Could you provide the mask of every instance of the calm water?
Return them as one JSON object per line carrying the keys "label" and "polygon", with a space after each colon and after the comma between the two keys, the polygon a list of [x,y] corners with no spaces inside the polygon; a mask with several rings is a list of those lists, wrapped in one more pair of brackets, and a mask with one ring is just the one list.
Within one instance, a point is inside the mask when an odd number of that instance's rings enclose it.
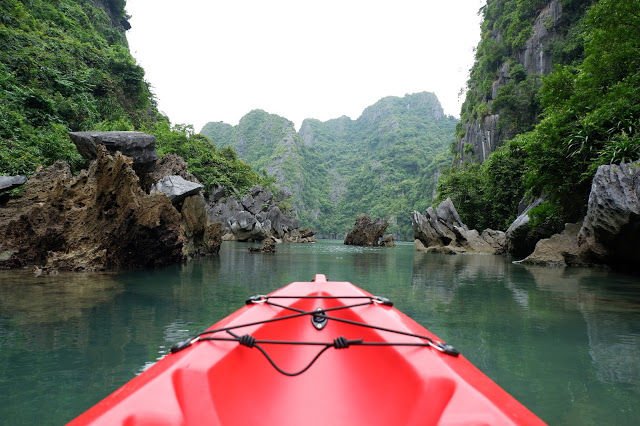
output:
{"label": "calm water", "polygon": [[389,249],[368,249],[347,247],[335,242],[321,242],[314,245],[281,245],[275,255],[249,254],[244,243],[225,243],[219,257],[164,269],[115,275],[62,275],[35,278],[31,273],[0,272],[0,424],[64,424],[164,355],[173,343],[197,332],[241,306],[248,295],[267,292],[294,280],[308,280],[316,273],[324,273],[331,279],[351,281],[374,293],[391,297],[397,307],[454,345],[497,382],[549,423],[565,425],[639,424],[640,418],[640,278],[584,269],[565,270],[523,267],[494,256],[446,256],[415,253],[411,244]]}

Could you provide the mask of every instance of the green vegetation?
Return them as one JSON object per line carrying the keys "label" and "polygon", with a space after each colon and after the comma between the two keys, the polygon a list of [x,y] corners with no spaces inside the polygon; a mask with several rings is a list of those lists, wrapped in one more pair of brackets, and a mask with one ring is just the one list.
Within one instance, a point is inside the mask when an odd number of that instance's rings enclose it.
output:
{"label": "green vegetation", "polygon": [[[448,171],[439,187],[439,199],[450,195],[466,223],[503,228],[515,217],[517,200],[522,195],[546,194],[547,201],[532,212],[533,223],[551,223],[556,228],[566,221],[576,221],[584,214],[592,177],[599,165],[640,159],[640,36],[640,1],[599,0],[590,6],[586,3],[566,0],[562,2],[564,14],[560,23],[564,35],[552,44],[554,67],[551,73],[522,93],[517,93],[518,83],[508,84],[500,89],[498,98],[487,104],[487,94],[478,90],[496,77],[499,64],[507,60],[504,55],[498,58],[486,46],[496,42],[490,32],[495,29],[504,36],[502,52],[505,56],[504,46],[516,46],[519,38],[511,39],[503,24],[512,15],[504,16],[519,1],[497,1],[489,1],[484,11],[483,36],[469,83],[469,93],[463,109],[463,120],[469,121],[481,105],[512,111],[506,115],[500,112],[501,126],[510,126],[511,141],[496,152],[482,165],[468,165]],[[535,120],[517,120],[536,110]],[[538,105],[529,110],[519,105]],[[525,77],[522,82],[531,81],[531,77]]]}
{"label": "green vegetation", "polygon": [[325,122],[311,119],[305,120],[297,134],[291,121],[257,110],[246,115],[235,128],[223,123],[208,123],[201,132],[217,144],[236,148],[240,156],[254,166],[275,176],[280,187],[293,194],[293,205],[304,225],[313,227],[323,236],[341,238],[351,227],[358,214],[364,213],[391,221],[389,230],[404,239],[412,239],[410,212],[415,209],[424,210],[431,202],[439,170],[451,162],[447,147],[452,141],[456,120],[444,116],[436,96],[427,92],[401,97],[388,97],[367,108],[357,120],[343,117]]}
{"label": "green vegetation", "polygon": [[208,186],[222,184],[232,192],[243,192],[256,183],[269,184],[270,180],[256,173],[229,149],[218,149],[188,126],[171,127],[167,118],[158,113],[154,99],[144,78],[144,71],[130,55],[124,32],[129,27],[124,7],[124,0],[29,0],[3,0],[0,4],[0,174],[30,174],[40,165],[48,165],[57,160],[67,160],[76,169],[84,163],[67,135],[67,131],[98,130],[142,130],[157,136],[159,154],[176,153],[187,159],[190,171]]}
{"label": "green vegetation", "polygon": [[78,165],[79,157],[67,134],[67,130],[89,130],[100,122],[125,120],[139,127],[155,118],[157,114],[152,96],[143,78],[145,73],[135,62],[129,53],[121,22],[126,22],[123,2],[110,1],[96,2],[72,0],[47,1],[41,0],[24,1],[7,0],[0,3],[0,172],[9,174],[30,173],[39,165],[62,159]]}

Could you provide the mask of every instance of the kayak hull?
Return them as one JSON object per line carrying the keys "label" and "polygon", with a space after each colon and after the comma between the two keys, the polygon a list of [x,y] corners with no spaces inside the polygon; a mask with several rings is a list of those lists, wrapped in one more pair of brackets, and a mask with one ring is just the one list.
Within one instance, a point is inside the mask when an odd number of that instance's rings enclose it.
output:
{"label": "kayak hull", "polygon": [[[475,367],[465,357],[448,355],[431,346],[366,346],[354,344],[342,349],[328,347],[306,371],[292,378],[279,372],[258,348],[242,345],[235,341],[206,341],[200,340],[178,352],[170,354],[71,422],[71,424],[182,425],[196,424],[225,425],[327,425],[532,424],[544,424],[541,420]],[[209,330],[258,323],[250,326],[233,329],[235,333],[250,336],[260,341],[331,342],[338,337],[369,342],[425,343],[424,339],[407,335],[418,334],[439,343],[439,338],[393,307],[380,303],[370,303],[344,309],[336,309],[359,303],[355,297],[372,295],[348,282],[329,282],[319,274],[313,282],[294,282],[270,294],[279,298],[276,306],[266,303],[252,303],[213,325]],[[324,347],[320,346],[277,344],[260,344],[273,363],[284,372],[297,372],[308,366]],[[314,327],[309,315],[295,316],[297,312],[318,310],[327,310],[328,321],[321,330]],[[401,335],[382,330],[358,326],[353,323],[363,323],[406,333]],[[320,295],[324,298],[300,298]],[[293,317],[277,321],[272,320],[283,317]]]}

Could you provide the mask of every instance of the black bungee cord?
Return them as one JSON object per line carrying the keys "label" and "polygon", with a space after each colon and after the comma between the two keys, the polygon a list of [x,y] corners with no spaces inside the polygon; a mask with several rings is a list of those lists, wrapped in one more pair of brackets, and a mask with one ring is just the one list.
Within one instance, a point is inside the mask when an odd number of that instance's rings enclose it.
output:
{"label": "black bungee cord", "polygon": [[[332,316],[325,313],[374,304],[381,304],[385,306],[393,306],[392,302],[387,298],[376,296],[275,296],[255,295],[246,300],[247,305],[264,303],[275,307],[296,312],[290,315],[205,331],[195,336],[178,343],[171,348],[171,353],[177,353],[200,341],[234,341],[246,347],[258,349],[272,366],[280,373],[286,376],[293,377],[303,374],[330,348],[345,349],[353,345],[362,346],[400,346],[431,347],[447,355],[457,357],[460,353],[452,346],[443,342],[437,342],[429,337],[416,334]],[[331,342],[284,340],[257,339],[248,334],[238,335],[232,331],[236,329],[286,320],[306,316],[345,323],[352,325],[421,339],[424,342],[393,342],[365,341],[361,339],[348,339],[342,336],[337,337]],[[295,372],[288,372],[279,367],[262,346],[271,344],[286,345],[323,346],[305,367]],[[323,308],[319,310],[307,311],[272,302],[268,299],[368,299],[367,301],[348,305],[329,308]],[[215,336],[220,332],[225,332],[231,337]]]}

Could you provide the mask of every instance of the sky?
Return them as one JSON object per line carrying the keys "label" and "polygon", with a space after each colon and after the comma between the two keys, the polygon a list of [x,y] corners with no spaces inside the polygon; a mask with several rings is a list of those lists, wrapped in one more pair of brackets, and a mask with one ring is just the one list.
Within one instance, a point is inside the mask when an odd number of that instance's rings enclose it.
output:
{"label": "sky", "polygon": [[480,17],[477,13],[485,0],[179,0],[127,0],[127,9],[132,27],[127,33],[131,52],[142,67],[157,99],[159,109],[175,123],[190,124],[198,131],[209,121],[222,121],[235,125],[246,113],[257,108],[283,116],[294,122],[297,129],[305,118],[326,120],[344,115],[356,119],[366,107],[386,96],[397,96],[424,91],[435,92],[447,114],[458,117],[464,97],[459,94],[465,87],[474,58],[474,50],[480,38]]}

